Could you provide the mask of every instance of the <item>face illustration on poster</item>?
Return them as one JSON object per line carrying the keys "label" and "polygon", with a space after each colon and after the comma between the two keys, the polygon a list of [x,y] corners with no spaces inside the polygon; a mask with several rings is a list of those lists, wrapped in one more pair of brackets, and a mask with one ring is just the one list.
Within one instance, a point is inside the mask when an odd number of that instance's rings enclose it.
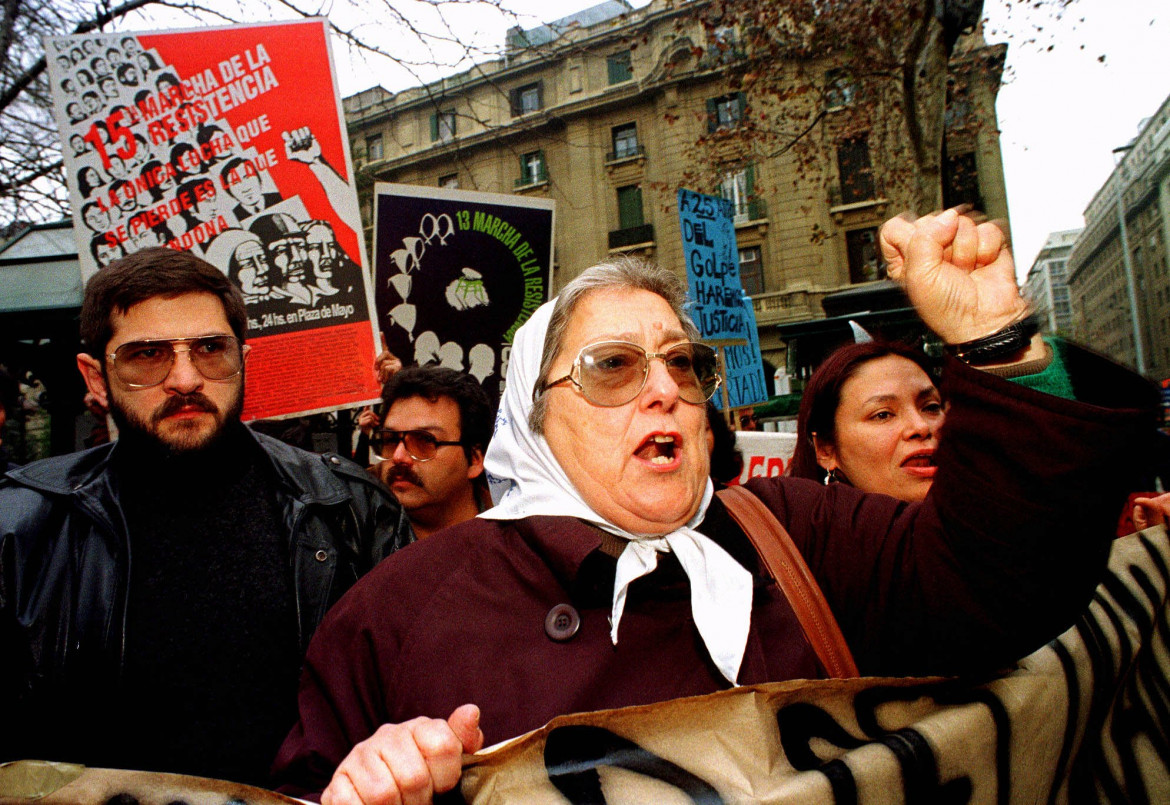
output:
{"label": "face illustration on poster", "polygon": [[486,378],[492,375],[494,371],[495,354],[491,347],[486,344],[481,343],[473,346],[468,355],[469,366],[467,372],[473,376],[482,384]]}
{"label": "face illustration on poster", "polygon": [[463,371],[464,367],[463,359],[464,353],[463,348],[454,341],[450,341],[443,344],[440,348],[438,354],[440,366],[458,371]]}
{"label": "face illustration on poster", "polygon": [[433,331],[425,331],[419,335],[415,342],[414,363],[421,366],[439,362],[440,339]]}

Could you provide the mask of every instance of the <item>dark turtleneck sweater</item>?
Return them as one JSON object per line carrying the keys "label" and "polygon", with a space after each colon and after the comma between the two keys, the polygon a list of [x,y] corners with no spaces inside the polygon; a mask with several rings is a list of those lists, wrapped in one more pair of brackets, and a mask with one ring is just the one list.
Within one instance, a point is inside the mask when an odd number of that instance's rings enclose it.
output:
{"label": "dark turtleneck sweater", "polygon": [[295,698],[300,666],[295,598],[287,534],[274,499],[272,471],[259,447],[237,422],[211,447],[190,455],[173,455],[131,434],[124,434],[116,465],[131,546],[124,674],[119,699],[120,724],[112,725],[108,762],[121,767],[194,774],[265,785],[269,766],[279,744],[296,719]]}

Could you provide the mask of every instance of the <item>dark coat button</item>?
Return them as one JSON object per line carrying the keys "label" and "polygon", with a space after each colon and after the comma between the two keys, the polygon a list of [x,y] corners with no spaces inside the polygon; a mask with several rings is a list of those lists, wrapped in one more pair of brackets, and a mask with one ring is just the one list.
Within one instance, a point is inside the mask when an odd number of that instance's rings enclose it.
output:
{"label": "dark coat button", "polygon": [[572,638],[579,630],[581,619],[575,608],[568,604],[558,604],[549,611],[545,620],[545,630],[548,636],[554,641],[563,642]]}

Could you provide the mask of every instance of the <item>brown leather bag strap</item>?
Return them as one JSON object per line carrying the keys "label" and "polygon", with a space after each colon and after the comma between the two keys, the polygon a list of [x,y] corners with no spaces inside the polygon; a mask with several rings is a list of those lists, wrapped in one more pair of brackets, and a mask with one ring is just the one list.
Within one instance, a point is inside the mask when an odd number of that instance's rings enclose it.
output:
{"label": "brown leather bag strap", "polygon": [[754,545],[764,564],[791,605],[820,662],[832,678],[856,678],[859,673],[849,648],[837,622],[819,586],[806,562],[784,527],[758,497],[740,486],[730,486],[716,493],[730,514],[742,528]]}

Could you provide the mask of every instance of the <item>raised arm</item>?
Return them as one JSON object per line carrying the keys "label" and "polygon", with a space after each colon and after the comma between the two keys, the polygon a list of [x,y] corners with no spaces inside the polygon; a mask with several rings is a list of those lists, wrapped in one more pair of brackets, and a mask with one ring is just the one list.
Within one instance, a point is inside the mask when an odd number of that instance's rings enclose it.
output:
{"label": "raised arm", "polygon": [[[907,504],[838,484],[828,487],[796,481],[755,481],[750,486],[784,518],[826,593],[863,673],[886,675],[960,673],[996,666],[1021,656],[1065,629],[1090,599],[1106,559],[1117,514],[1147,463],[1157,398],[1147,382],[1107,360],[1070,346],[1065,358],[1078,400],[1043,394],[953,358],[945,366],[942,387],[951,406],[936,459],[939,467],[931,492],[923,504]],[[999,228],[948,211],[913,221],[898,218],[884,225],[881,240],[892,276],[903,283],[924,321],[949,344],[963,344],[995,334],[1026,316],[1027,306],[1018,293],[1010,254]],[[1031,360],[1038,340],[1023,340],[1018,351],[996,357],[999,364]]]}

